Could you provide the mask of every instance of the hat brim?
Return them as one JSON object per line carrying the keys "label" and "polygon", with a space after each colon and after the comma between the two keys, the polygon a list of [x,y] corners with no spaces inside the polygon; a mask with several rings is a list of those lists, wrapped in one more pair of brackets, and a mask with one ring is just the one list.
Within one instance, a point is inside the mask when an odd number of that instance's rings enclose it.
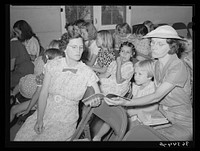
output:
{"label": "hat brim", "polygon": [[148,34],[142,37],[143,38],[162,38],[166,39],[169,38],[176,39],[183,40],[181,37],[174,35],[158,34],[149,34],[148,36]]}

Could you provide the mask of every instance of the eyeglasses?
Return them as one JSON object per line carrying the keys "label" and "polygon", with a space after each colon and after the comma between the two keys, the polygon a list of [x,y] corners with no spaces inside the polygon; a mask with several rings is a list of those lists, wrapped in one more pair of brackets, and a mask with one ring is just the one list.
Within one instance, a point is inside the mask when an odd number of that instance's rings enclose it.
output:
{"label": "eyeglasses", "polygon": [[164,43],[160,41],[156,42],[155,41],[151,41],[151,45],[157,45],[161,47],[167,44],[168,43]]}
{"label": "eyeglasses", "polygon": [[[78,46],[76,45],[67,45],[69,46],[73,49],[78,49]],[[79,46],[79,49],[82,50],[83,50],[83,46]]]}

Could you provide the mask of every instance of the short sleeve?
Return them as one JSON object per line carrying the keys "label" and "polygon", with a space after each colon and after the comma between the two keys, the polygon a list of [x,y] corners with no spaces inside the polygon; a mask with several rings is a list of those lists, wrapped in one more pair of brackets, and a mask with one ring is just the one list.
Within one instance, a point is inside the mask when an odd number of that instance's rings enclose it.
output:
{"label": "short sleeve", "polygon": [[39,54],[39,50],[40,50],[39,44],[36,38],[31,38],[28,43],[27,49],[30,49],[28,50],[31,55],[36,55],[38,58]]}
{"label": "short sleeve", "polygon": [[188,73],[186,68],[184,64],[182,63],[184,62],[179,62],[175,64],[172,64],[167,71],[166,75],[163,81],[164,82],[168,82],[172,84],[177,86],[184,87],[184,86],[186,82],[188,77]]}
{"label": "short sleeve", "polygon": [[131,62],[127,63],[124,67],[123,65],[122,72],[122,78],[128,80],[130,80],[132,78],[134,71],[133,64]]}
{"label": "short sleeve", "polygon": [[93,84],[98,82],[99,80],[99,79],[95,73],[94,71],[90,70],[89,73],[87,85],[89,87],[93,85]]}

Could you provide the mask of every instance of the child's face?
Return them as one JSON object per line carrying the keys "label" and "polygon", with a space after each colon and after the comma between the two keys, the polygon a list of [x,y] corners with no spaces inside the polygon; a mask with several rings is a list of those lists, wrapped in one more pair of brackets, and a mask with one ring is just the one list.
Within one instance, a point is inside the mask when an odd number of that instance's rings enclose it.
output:
{"label": "child's face", "polygon": [[87,33],[86,29],[81,28],[80,31],[82,37],[85,41],[88,40],[88,31]]}
{"label": "child's face", "polygon": [[126,34],[123,30],[123,28],[120,28],[119,31],[119,35],[123,37],[127,36],[126,35]]}
{"label": "child's face", "polygon": [[125,45],[122,47],[121,46],[120,57],[121,57],[123,62],[131,61],[130,60],[130,59],[132,56],[132,51],[131,47],[129,47]]}
{"label": "child's face", "polygon": [[67,29],[69,32],[73,31],[73,26],[71,25],[70,26],[69,25]]}
{"label": "child's face", "polygon": [[97,46],[100,47],[102,46],[102,40],[100,36],[98,35],[100,34],[97,34],[96,43]]}
{"label": "child's face", "polygon": [[79,27],[75,25],[74,24],[73,28],[75,32],[76,35],[80,35],[81,34],[80,31]]}
{"label": "child's face", "polygon": [[152,78],[148,77],[148,73],[147,70],[145,70],[139,67],[136,67],[135,70],[135,75],[134,76],[135,82],[137,85],[141,85],[145,84],[151,80],[151,79]]}

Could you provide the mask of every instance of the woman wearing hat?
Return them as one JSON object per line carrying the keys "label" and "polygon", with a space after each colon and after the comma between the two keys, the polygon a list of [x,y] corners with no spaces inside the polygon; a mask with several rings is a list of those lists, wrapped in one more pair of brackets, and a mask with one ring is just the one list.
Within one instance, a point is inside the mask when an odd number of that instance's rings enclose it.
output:
{"label": "woman wearing hat", "polygon": [[[153,131],[152,136],[157,140],[158,136],[165,136],[166,140],[175,141],[185,141],[192,140],[193,133],[192,126],[192,104],[190,100],[190,93],[191,93],[189,80],[190,78],[189,70],[188,70],[183,62],[177,57],[176,53],[178,49],[179,40],[182,40],[178,35],[175,29],[168,25],[164,25],[157,28],[149,33],[142,38],[151,38],[151,43],[152,57],[158,59],[155,63],[155,81],[156,89],[155,93],[142,97],[138,98],[134,98],[130,101],[122,99],[117,99],[111,102],[113,105],[131,106],[144,105],[154,103],[159,103],[159,111],[173,124],[169,127],[155,130],[154,129],[145,128],[145,126],[139,126],[133,128],[132,137],[136,138],[140,138],[142,140],[146,140],[147,137],[145,131],[148,129],[148,131]],[[140,129],[146,129],[143,131]]]}

